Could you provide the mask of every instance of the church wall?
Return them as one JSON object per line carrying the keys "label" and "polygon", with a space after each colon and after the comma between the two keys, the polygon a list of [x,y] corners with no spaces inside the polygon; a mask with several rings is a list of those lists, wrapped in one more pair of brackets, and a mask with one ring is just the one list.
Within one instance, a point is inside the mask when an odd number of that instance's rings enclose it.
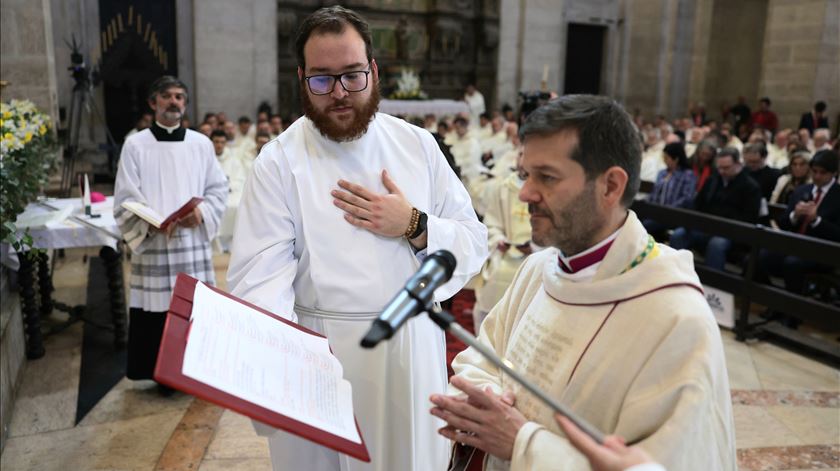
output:
{"label": "church wall", "polygon": [[667,19],[667,0],[628,0],[625,4],[625,26],[627,30],[623,52],[626,63],[620,87],[622,99],[627,110],[631,112],[637,109],[645,116],[651,116],[657,113],[658,88],[662,85],[660,64],[663,52],[662,44],[667,40],[667,36],[663,37],[663,24]]}
{"label": "church wall", "polygon": [[764,45],[764,59],[762,63],[759,96],[769,96],[773,103],[772,109],[778,114],[781,128],[797,126],[801,113],[810,110],[816,100],[822,99],[828,103],[831,120],[836,127],[840,106],[840,89],[838,75],[840,64],[840,38],[838,34],[838,0],[770,0],[768,11]]}
{"label": "church wall", "polygon": [[56,73],[53,46],[52,21],[50,0],[3,0],[0,4],[0,36],[2,44],[2,54],[0,54],[0,79],[10,83],[2,89],[2,100],[7,101],[14,98],[31,100],[43,111],[49,114],[56,122],[58,115]]}
{"label": "church wall", "polygon": [[615,94],[618,84],[621,33],[619,26],[619,0],[502,0],[501,5],[499,60],[497,94],[499,105],[506,103],[516,104],[519,91],[534,91],[540,89],[545,67],[548,66],[547,86],[549,90],[562,92],[564,84],[568,23],[577,23],[607,26],[603,64],[601,90],[607,94]]}
{"label": "church wall", "polygon": [[734,104],[737,96],[745,96],[750,104],[757,101],[763,51],[763,44],[767,11],[767,0],[741,0],[734,2],[727,0],[715,0],[709,32],[708,51],[706,69],[706,82],[704,91],[706,111],[709,118],[719,118],[721,106]]}
{"label": "church wall", "polygon": [[517,73],[519,62],[518,57],[519,41],[520,11],[523,0],[501,0],[500,5],[501,14],[500,19],[500,34],[498,68],[497,76],[496,93],[497,102],[501,105],[508,104],[515,107],[517,101]]}
{"label": "church wall", "polygon": [[514,107],[518,106],[518,97],[520,91],[535,91],[540,89],[545,67],[548,66],[548,74],[547,85],[550,90],[556,90],[560,88],[564,71],[566,28],[563,15],[567,0],[501,0],[500,38],[498,66],[497,101],[500,106],[506,103]]}
{"label": "church wall", "polygon": [[266,100],[277,112],[277,3],[257,0],[243,0],[236,2],[224,0],[201,0],[193,3],[194,13],[194,66],[196,81],[195,92],[196,120],[200,120],[206,112],[224,111],[233,121],[244,114],[254,120],[259,103]]}
{"label": "church wall", "polygon": [[[71,75],[71,49],[67,44],[75,37],[87,66],[98,63],[100,56],[99,14],[98,0],[51,0],[51,16],[62,21],[54,21],[52,25],[55,72],[57,87],[57,105],[64,118],[60,127],[66,127],[70,111],[73,89],[75,82]],[[94,111],[82,113],[79,140],[80,146],[87,159],[95,163],[105,163],[108,157],[103,153],[96,153],[99,144],[107,141],[104,123],[104,98],[101,87],[96,87],[89,96],[95,105],[103,114],[101,119]]]}

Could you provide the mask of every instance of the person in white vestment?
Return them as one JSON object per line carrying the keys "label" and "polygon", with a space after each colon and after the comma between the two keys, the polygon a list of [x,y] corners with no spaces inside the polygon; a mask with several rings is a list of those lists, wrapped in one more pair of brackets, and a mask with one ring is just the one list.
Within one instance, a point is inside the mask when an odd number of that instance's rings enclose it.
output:
{"label": "person in white vestment", "polygon": [[[639,186],[641,148],[630,117],[612,98],[570,94],[550,102],[530,114],[520,133],[524,144],[523,168],[528,175],[519,197],[529,205],[533,242],[550,248],[534,254],[523,263],[507,292],[480,326],[479,341],[505,359],[540,388],[604,434],[620,436],[644,448],[655,461],[672,470],[693,471],[736,470],[736,457],[732,407],[721,336],[693,266],[693,254],[657,244],[629,207]],[[450,395],[432,395],[432,414],[449,423],[439,432],[459,444],[454,449],[456,463],[477,449],[486,453],[485,470],[529,470],[588,469],[587,459],[572,446],[554,419],[554,411],[482,357],[474,348],[467,348],[454,359]]]}
{"label": "person in white vestment", "polygon": [[503,295],[521,264],[532,253],[530,221],[527,204],[518,199],[518,194],[524,182],[521,164],[517,162],[518,171],[500,180],[494,179],[488,184],[483,196],[485,212],[483,222],[488,227],[488,247],[490,255],[481,272],[481,281],[476,288],[476,303],[473,310],[474,327],[477,331],[484,318]]}
{"label": "person in white vestment", "polygon": [[434,293],[440,302],[454,295],[478,272],[487,255],[485,227],[476,219],[468,194],[450,168],[431,133],[378,111],[378,67],[372,56],[371,32],[367,22],[356,13],[339,6],[320,9],[301,22],[295,44],[304,116],[289,126],[280,136],[263,147],[248,178],[239,208],[227,281],[233,294],[326,335],[352,386],[353,407],[372,462],[368,464],[284,432],[257,425],[258,432],[267,436],[274,470],[334,470],[419,471],[444,469],[450,443],[435,432],[443,423],[425,413],[429,394],[446,390],[446,358],[443,332],[425,315],[413,318],[388,341],[369,351],[359,347],[360,341],[387,302],[400,290],[428,254],[447,248],[458,260],[452,279]]}
{"label": "person in white vestment", "polygon": [[284,128],[283,120],[281,115],[277,114],[273,114],[270,119],[269,123],[271,128],[271,135],[272,139],[276,137],[283,132]]}
{"label": "person in white vestment", "polygon": [[241,143],[237,141],[237,128],[236,124],[232,121],[224,121],[221,126],[221,129],[224,131],[227,138],[227,143],[226,145],[230,148],[235,148]]}
{"label": "person in white vestment", "polygon": [[[122,148],[114,190],[114,216],[131,253],[130,311],[126,376],[131,379],[152,379],[167,310],[177,274],[182,272],[213,285],[215,281],[211,250],[211,242],[218,230],[228,192],[227,180],[216,159],[211,141],[202,134],[182,127],[181,121],[188,97],[186,86],[175,77],[163,76],[150,86],[149,104],[156,116],[150,128],[136,133],[127,139]],[[139,202],[166,216],[177,210],[193,197],[203,197],[205,201],[163,233],[121,206],[123,202]],[[171,392],[166,388],[160,388],[163,393]]]}
{"label": "person in white vestment", "polygon": [[236,214],[244,185],[247,176],[248,168],[231,148],[227,146],[227,134],[221,130],[215,130],[211,135],[215,153],[220,165],[228,180],[229,190],[226,206],[215,243],[218,251],[223,252],[229,252],[234,230]]}
{"label": "person in white vestment", "polygon": [[452,155],[460,169],[460,173],[465,185],[477,179],[484,170],[484,167],[481,162],[481,151],[479,141],[469,133],[467,119],[459,116],[453,121],[454,132],[450,133],[451,140],[449,144]]}
{"label": "person in white vestment", "polygon": [[463,98],[469,109],[469,124],[470,128],[480,128],[480,116],[486,112],[485,101],[483,95],[476,88],[473,83],[466,85],[465,94]]}
{"label": "person in white vestment", "polygon": [[[251,119],[246,116],[241,116],[238,120],[236,130],[236,136],[233,144],[238,148],[245,146],[250,146],[255,142],[253,141],[255,129],[252,125]],[[254,130],[254,132],[250,131]]]}
{"label": "person in white vestment", "polygon": [[492,119],[490,113],[484,112],[479,117],[477,126],[474,126],[472,122],[470,122],[470,134],[480,142],[492,136],[494,131],[491,124]]}
{"label": "person in white vestment", "polygon": [[508,136],[508,147],[498,149],[499,155],[494,154],[494,164],[490,172],[493,177],[503,179],[512,173],[516,170],[518,157],[521,153],[521,145],[518,134],[518,124],[514,122],[507,122],[506,129]]}
{"label": "person in white vestment", "polygon": [[507,133],[504,120],[500,115],[493,118],[490,124],[491,130],[491,135],[481,140],[480,144],[482,155],[482,160],[485,166],[491,166],[495,155],[500,154],[504,151],[509,150],[508,139],[508,133]]}

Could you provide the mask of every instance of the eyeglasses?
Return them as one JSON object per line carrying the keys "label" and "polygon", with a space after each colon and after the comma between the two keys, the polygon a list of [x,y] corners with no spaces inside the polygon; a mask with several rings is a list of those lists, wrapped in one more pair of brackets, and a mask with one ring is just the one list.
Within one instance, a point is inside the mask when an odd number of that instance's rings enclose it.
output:
{"label": "eyeglasses", "polygon": [[370,70],[366,71],[352,71],[339,74],[333,74],[315,75],[304,77],[307,83],[310,91],[315,95],[326,95],[333,92],[336,82],[340,82],[343,88],[348,92],[360,92],[366,89],[368,85],[368,77]]}

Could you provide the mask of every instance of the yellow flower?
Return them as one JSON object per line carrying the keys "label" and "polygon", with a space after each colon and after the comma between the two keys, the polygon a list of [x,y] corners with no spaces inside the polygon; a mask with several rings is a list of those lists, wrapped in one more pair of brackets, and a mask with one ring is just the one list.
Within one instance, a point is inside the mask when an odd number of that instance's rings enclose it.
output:
{"label": "yellow flower", "polygon": [[7,140],[12,140],[14,136],[13,135],[11,132],[7,132],[4,136],[4,139]]}
{"label": "yellow flower", "polygon": [[3,116],[4,119],[8,119],[12,117],[12,113],[9,111],[5,111],[2,116]]}
{"label": "yellow flower", "polygon": [[47,131],[47,127],[45,125],[41,125],[39,128],[39,131],[40,135],[44,135]]}
{"label": "yellow flower", "polygon": [[24,137],[24,142],[27,143],[31,141],[33,136],[32,132],[26,132],[25,136]]}

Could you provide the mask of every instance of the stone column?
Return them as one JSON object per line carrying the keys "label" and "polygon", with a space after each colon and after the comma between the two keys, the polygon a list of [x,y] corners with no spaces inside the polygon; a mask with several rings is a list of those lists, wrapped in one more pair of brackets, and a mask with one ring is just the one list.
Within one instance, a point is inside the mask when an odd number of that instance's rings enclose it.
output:
{"label": "stone column", "polygon": [[759,95],[769,96],[773,103],[772,109],[778,114],[781,128],[797,126],[801,114],[810,110],[817,99],[825,100],[829,107],[829,115],[836,124],[836,115],[840,106],[837,69],[840,65],[838,54],[838,0],[769,0]]}
{"label": "stone column", "polygon": [[[199,121],[206,112],[224,111],[230,119],[235,120],[244,114],[254,120],[259,102],[267,101],[276,113],[278,88],[277,83],[277,9],[276,2],[253,0],[234,2],[223,0],[204,0],[193,2],[195,75],[197,81],[194,95],[197,109],[196,117]],[[279,110],[281,114],[289,110]]]}
{"label": "stone column", "polygon": [[9,82],[2,90],[2,100],[7,101],[14,98],[31,100],[56,123],[58,116],[56,75],[53,44],[51,9],[49,0],[3,0],[0,4],[0,33],[2,37],[2,54],[0,54],[0,79]]}

